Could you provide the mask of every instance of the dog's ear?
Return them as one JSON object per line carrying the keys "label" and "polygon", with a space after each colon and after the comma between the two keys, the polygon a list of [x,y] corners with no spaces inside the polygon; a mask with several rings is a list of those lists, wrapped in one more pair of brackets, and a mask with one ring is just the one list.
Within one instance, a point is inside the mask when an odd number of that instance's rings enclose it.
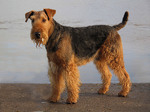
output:
{"label": "dog's ear", "polygon": [[51,9],[44,9],[44,11],[48,17],[48,21],[49,20],[55,15],[56,11],[57,10]]}
{"label": "dog's ear", "polygon": [[30,16],[34,15],[35,10],[34,12],[33,10],[31,11],[26,13],[25,16],[26,20],[24,21],[27,22],[29,20],[27,19],[31,17]]}

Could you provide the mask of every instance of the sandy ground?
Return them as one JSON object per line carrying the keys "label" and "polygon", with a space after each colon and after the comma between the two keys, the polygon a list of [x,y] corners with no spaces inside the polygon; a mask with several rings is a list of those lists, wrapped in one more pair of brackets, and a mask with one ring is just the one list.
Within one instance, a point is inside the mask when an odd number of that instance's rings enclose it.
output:
{"label": "sandy ground", "polygon": [[67,95],[66,90],[62,95],[61,100],[57,103],[50,103],[46,101],[50,94],[50,85],[46,84],[0,84],[0,112],[150,112],[150,83],[146,83],[148,84],[133,84],[132,89],[128,97],[124,98],[120,97],[117,97],[117,93],[119,92],[120,88],[121,87],[117,84],[112,84],[110,88],[110,91],[105,95],[98,95],[97,92],[99,88],[102,85],[98,84],[83,84],[81,87],[80,93],[80,97],[77,104],[70,105],[65,103],[66,97],[67,99]]}

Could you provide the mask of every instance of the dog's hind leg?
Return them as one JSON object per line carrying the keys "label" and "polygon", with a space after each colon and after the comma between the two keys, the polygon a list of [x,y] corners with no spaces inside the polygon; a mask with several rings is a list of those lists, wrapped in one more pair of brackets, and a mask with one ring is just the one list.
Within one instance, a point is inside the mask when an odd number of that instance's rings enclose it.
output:
{"label": "dog's hind leg", "polygon": [[114,61],[113,59],[109,65],[110,67],[114,72],[114,73],[118,78],[120,82],[121,86],[122,84],[122,89],[118,94],[118,96],[122,96],[123,97],[127,96],[128,92],[129,93],[131,86],[130,78],[129,75],[126,70],[124,66],[124,65],[121,64],[121,62],[116,62],[116,60],[124,61],[122,60],[124,59],[117,59],[117,57]]}
{"label": "dog's hind leg", "polygon": [[108,47],[110,48],[109,52],[108,56],[109,54],[109,57],[107,61],[107,62],[109,66],[114,72],[114,73],[118,78],[120,82],[121,86],[122,84],[122,90],[119,92],[118,96],[127,96],[128,92],[129,93],[131,86],[130,78],[129,75],[126,70],[124,65],[123,54],[123,50],[122,46],[121,37],[120,38],[119,34],[115,34],[117,35],[115,36],[113,41],[110,42],[114,42]]}
{"label": "dog's hind leg", "polygon": [[102,88],[99,89],[98,93],[101,94],[105,94],[109,89],[110,84],[111,82],[111,78],[112,76],[107,64],[105,60],[95,60],[94,62],[98,70],[101,74],[102,84]]}

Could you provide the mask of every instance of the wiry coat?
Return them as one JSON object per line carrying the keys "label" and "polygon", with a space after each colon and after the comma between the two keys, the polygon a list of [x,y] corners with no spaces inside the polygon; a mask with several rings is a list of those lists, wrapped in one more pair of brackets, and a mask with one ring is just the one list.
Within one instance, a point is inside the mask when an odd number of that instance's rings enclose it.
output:
{"label": "wiry coat", "polygon": [[[57,11],[50,9],[44,9],[44,11],[37,12],[33,11],[26,13],[26,22],[31,15],[32,21],[36,18],[36,22],[32,23],[31,38],[37,45],[43,44],[46,48],[49,65],[49,69],[48,74],[50,78],[52,89],[52,94],[49,100],[52,102],[57,102],[60,98],[60,96],[64,89],[66,84],[67,88],[68,96],[67,103],[76,103],[79,96],[79,88],[80,84],[78,67],[87,63],[93,60],[98,70],[101,74],[102,81],[103,83],[101,87],[98,92],[100,94],[105,94],[109,89],[110,84],[112,75],[109,69],[112,69],[122,85],[122,89],[118,95],[121,96],[127,96],[130,90],[131,84],[129,75],[126,70],[124,65],[123,54],[123,50],[122,45],[121,38],[117,31],[124,27],[128,20],[128,12],[125,12],[122,22],[120,24],[112,26],[106,25],[99,25],[84,27],[69,27],[61,25],[52,18]],[[47,24],[42,23],[46,21]]]}
{"label": "wiry coat", "polygon": [[64,37],[64,34],[66,34],[71,38],[71,42],[72,50],[77,57],[82,58],[88,58],[92,57],[101,46],[108,37],[109,34],[113,31],[115,31],[115,28],[112,27],[107,25],[87,26],[89,27],[75,27],[77,28],[63,26],[59,24],[54,20],[54,27],[55,25],[54,31],[50,37],[49,36],[49,40],[47,44],[49,44],[50,46],[47,45],[46,48],[49,52],[56,52],[61,41]]}

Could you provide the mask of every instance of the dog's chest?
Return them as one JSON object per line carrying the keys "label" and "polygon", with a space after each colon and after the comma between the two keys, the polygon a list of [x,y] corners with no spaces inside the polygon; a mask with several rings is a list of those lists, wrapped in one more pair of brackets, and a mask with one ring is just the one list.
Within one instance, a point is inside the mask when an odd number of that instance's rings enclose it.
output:
{"label": "dog's chest", "polygon": [[72,55],[73,51],[72,53],[71,43],[67,41],[71,41],[65,38],[61,41],[60,42],[59,46],[58,44],[58,49],[55,51],[51,51],[47,50],[47,54],[48,60],[56,64],[57,65],[65,65],[69,63],[69,61],[71,58],[73,54]]}

